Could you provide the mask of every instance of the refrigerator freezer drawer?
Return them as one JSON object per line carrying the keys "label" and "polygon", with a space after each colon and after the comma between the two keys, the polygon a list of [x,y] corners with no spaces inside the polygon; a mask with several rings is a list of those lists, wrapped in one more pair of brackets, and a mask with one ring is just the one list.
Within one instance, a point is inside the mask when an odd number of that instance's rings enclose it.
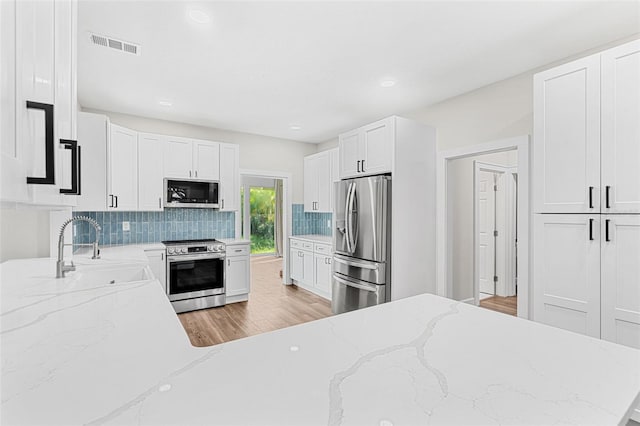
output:
{"label": "refrigerator freezer drawer", "polygon": [[373,284],[350,279],[339,274],[334,274],[332,278],[332,313],[338,314],[380,304],[385,302],[386,290],[386,286]]}
{"label": "refrigerator freezer drawer", "polygon": [[375,262],[334,254],[333,265],[333,271],[353,279],[381,285],[386,284],[386,264],[384,263]]}

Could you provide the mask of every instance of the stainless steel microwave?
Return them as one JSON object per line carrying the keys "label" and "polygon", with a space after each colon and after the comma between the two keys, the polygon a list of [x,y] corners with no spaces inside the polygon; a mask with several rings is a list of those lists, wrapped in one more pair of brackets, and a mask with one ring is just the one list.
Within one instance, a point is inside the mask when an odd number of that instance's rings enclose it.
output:
{"label": "stainless steel microwave", "polygon": [[177,207],[188,208],[219,208],[219,182],[215,181],[198,179],[176,179],[164,178],[164,207],[173,208]]}

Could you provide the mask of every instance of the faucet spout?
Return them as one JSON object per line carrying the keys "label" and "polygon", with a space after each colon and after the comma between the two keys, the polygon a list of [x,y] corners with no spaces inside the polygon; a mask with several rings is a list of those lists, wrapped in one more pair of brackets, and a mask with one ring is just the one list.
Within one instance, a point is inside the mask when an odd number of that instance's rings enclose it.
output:
{"label": "faucet spout", "polygon": [[100,236],[101,228],[97,221],[87,216],[76,216],[64,222],[60,229],[58,241],[58,252],[56,266],[56,278],[64,278],[66,272],[75,270],[75,266],[72,261],[70,265],[66,265],[64,261],[64,233],[67,226],[71,223],[77,221],[84,221],[89,223],[94,227],[96,236],[92,245],[93,247],[93,254],[92,259],[99,259],[99,252],[98,243]]}

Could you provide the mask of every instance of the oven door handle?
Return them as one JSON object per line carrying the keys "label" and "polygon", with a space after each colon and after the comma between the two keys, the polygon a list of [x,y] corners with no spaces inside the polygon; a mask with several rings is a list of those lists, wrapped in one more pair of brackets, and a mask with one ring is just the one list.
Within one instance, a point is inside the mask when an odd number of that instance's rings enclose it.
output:
{"label": "oven door handle", "polygon": [[226,256],[225,254],[216,254],[214,255],[209,254],[205,255],[201,255],[173,256],[167,256],[168,263],[171,263],[183,261],[202,260],[212,259],[214,260],[219,259],[224,260]]}

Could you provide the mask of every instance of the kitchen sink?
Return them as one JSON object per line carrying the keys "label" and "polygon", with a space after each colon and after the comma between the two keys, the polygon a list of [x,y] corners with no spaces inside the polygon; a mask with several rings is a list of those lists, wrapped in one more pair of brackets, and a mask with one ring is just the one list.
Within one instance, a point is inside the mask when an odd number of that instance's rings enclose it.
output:
{"label": "kitchen sink", "polygon": [[80,280],[93,285],[103,285],[141,281],[155,279],[147,265],[129,265],[119,267],[115,265],[113,267],[102,269],[91,269],[80,270],[74,275],[75,280]]}

